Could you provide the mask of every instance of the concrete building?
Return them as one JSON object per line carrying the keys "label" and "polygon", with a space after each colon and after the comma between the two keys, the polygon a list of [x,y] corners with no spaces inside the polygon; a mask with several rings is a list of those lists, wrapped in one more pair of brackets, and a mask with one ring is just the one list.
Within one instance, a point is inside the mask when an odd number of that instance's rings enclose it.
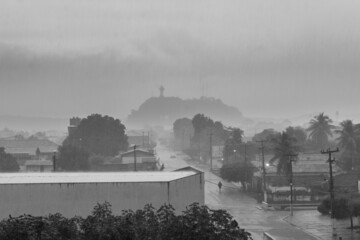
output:
{"label": "concrete building", "polygon": [[185,207],[194,202],[204,204],[204,173],[196,170],[187,169],[175,172],[150,172],[74,173],[60,173],[56,172],[48,173],[8,173],[0,174],[0,218],[8,217],[9,215],[18,216],[22,214],[43,215],[51,213],[60,213],[67,217],[71,217],[76,215],[83,216],[89,215],[95,205],[106,201],[112,204],[113,214],[120,214],[122,210],[130,209],[134,210],[143,208],[146,204],[150,203],[157,208],[164,204],[171,204],[179,214]]}

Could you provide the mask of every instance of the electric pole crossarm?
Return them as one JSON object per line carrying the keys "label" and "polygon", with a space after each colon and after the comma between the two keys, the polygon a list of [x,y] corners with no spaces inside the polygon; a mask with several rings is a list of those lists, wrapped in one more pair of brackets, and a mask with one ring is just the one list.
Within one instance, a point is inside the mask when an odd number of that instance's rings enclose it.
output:
{"label": "electric pole crossarm", "polygon": [[335,217],[333,209],[334,205],[334,197],[335,199],[334,191],[333,172],[332,165],[335,161],[336,160],[332,158],[332,153],[339,152],[339,148],[332,150],[329,147],[326,151],[324,150],[321,151],[321,154],[326,154],[328,155],[328,159],[330,176],[330,182],[329,186],[330,198],[331,216],[333,228],[333,234],[334,236],[337,235],[336,232],[335,222],[334,221]]}

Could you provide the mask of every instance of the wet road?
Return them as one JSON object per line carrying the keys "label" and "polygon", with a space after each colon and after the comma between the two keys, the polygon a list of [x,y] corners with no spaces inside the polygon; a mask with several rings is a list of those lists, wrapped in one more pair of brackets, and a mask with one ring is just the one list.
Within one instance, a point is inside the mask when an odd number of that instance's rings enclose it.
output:
{"label": "wet road", "polygon": [[[176,154],[172,151],[161,146],[157,148],[158,155],[160,158],[160,163],[164,163],[165,167],[164,171],[170,171],[190,165],[203,170],[205,173],[205,202],[210,208],[217,209],[226,209],[238,222],[240,227],[244,228],[251,233],[254,239],[263,239],[263,232],[265,231],[276,238],[278,240],[311,240],[318,239],[298,228],[293,226],[284,220],[288,215],[289,213],[285,211],[263,211],[257,201],[239,190],[239,187],[232,183],[226,182],[209,171],[209,167],[196,161],[192,161],[186,156],[180,153]],[[219,194],[217,183],[221,180],[223,184],[222,192]],[[171,156],[177,156],[172,158]]]}

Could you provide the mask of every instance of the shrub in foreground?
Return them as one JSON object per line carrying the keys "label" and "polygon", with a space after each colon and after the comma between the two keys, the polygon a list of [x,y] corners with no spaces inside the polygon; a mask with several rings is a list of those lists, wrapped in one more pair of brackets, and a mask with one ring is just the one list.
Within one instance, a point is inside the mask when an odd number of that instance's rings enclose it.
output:
{"label": "shrub in foreground", "polygon": [[130,210],[122,211],[122,215],[113,215],[110,204],[106,202],[102,204],[97,204],[90,215],[85,218],[80,217],[66,218],[60,214],[54,214],[42,217],[37,217],[29,215],[24,215],[17,217],[10,217],[0,222],[0,239],[5,240],[21,239],[22,240],[142,240],[146,239],[157,240],[180,240],[184,239],[193,240],[252,240],[251,235],[243,229],[241,229],[231,215],[224,210],[214,210],[196,203],[189,205],[182,214],[176,215],[174,209],[171,205],[164,205],[157,209],[148,204],[142,209],[135,211]]}

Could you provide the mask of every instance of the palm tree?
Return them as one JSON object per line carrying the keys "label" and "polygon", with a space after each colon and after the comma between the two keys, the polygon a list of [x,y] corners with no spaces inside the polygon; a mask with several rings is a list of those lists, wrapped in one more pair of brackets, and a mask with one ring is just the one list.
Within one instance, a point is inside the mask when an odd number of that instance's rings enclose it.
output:
{"label": "palm tree", "polygon": [[336,140],[338,141],[339,146],[343,148],[343,154],[346,156],[350,156],[351,162],[351,163],[348,169],[353,170],[355,166],[359,164],[355,164],[355,156],[356,156],[359,145],[360,135],[360,126],[359,124],[355,124],[350,120],[346,120],[342,122],[341,121],[340,126],[343,128],[340,130],[335,130],[335,133],[339,134],[339,136]]}
{"label": "palm tree", "polygon": [[294,155],[298,153],[298,147],[296,143],[296,139],[285,132],[284,132],[277,134],[271,141],[272,143],[274,156],[270,159],[269,163],[272,164],[276,162],[277,170],[278,174],[283,174],[287,176],[289,176],[290,172],[290,155]]}
{"label": "palm tree", "polygon": [[328,143],[328,139],[329,135],[331,138],[332,134],[332,130],[335,126],[331,125],[332,121],[328,116],[324,115],[324,113],[320,113],[320,114],[316,116],[310,121],[310,126],[306,130],[310,132],[309,136],[313,141],[317,147],[324,148],[325,148]]}

